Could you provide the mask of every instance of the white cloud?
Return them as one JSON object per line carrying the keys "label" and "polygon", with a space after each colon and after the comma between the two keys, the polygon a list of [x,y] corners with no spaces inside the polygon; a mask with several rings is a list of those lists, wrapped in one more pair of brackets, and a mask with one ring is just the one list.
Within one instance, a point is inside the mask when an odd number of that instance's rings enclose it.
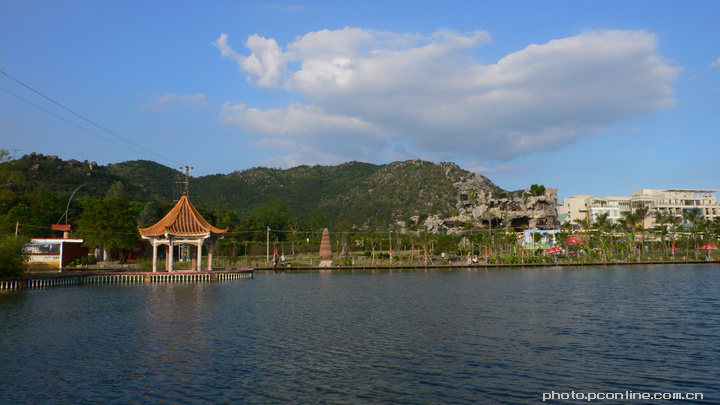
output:
{"label": "white cloud", "polygon": [[273,88],[278,86],[286,69],[286,58],[282,50],[274,39],[267,39],[256,34],[250,35],[244,45],[251,51],[250,55],[246,57],[234,51],[227,43],[227,35],[223,33],[218,40],[212,44],[220,50],[223,57],[231,58],[239,64],[240,70],[248,73],[247,79],[250,84],[260,87]]}
{"label": "white cloud", "polygon": [[183,95],[169,94],[165,94],[163,95],[155,95],[153,101],[143,106],[145,108],[155,110],[160,112],[164,112],[170,109],[173,104],[180,103],[190,106],[203,108],[207,106],[206,94]]}
{"label": "white cloud", "polygon": [[711,63],[711,67],[720,67],[720,58],[719,58]]}
{"label": "white cloud", "polygon": [[[480,64],[473,58],[481,45],[490,42],[490,35],[482,31],[466,33],[443,30],[428,36],[345,28],[337,31],[322,30],[299,37],[282,50],[274,40],[251,34],[245,44],[251,53],[246,57],[232,50],[224,33],[215,44],[224,56],[235,60],[251,85],[284,90],[300,98],[300,102],[265,110],[227,103],[220,117],[224,122],[241,127],[245,133],[275,137],[288,137],[317,153],[345,156],[345,160],[358,159],[361,151],[403,143],[403,155],[435,155],[440,159],[473,159],[506,160],[539,151],[558,149],[597,132],[606,125],[649,112],[674,106],[673,85],[679,71],[660,56],[655,35],[645,31],[592,31],[542,44],[532,44],[491,64]],[[339,139],[351,144],[344,151],[328,147]]]}
{"label": "white cloud", "polygon": [[362,136],[382,136],[383,132],[371,124],[356,117],[326,114],[316,107],[297,104],[291,104],[287,106],[269,110],[262,110],[255,108],[249,108],[244,104],[234,104],[226,103],[222,110],[220,118],[224,123],[240,126],[246,133],[258,133],[272,135],[297,136],[332,133],[343,134],[347,133]]}

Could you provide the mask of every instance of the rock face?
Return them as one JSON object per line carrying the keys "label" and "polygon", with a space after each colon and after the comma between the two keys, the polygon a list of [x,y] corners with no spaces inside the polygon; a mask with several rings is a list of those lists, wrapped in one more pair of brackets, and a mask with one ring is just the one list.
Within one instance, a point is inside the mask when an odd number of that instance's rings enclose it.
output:
{"label": "rock face", "polygon": [[558,227],[557,220],[557,188],[546,188],[544,195],[531,196],[526,189],[523,196],[519,196],[504,198],[491,198],[487,193],[477,193],[475,201],[464,201],[465,208],[471,212],[473,218],[486,222],[494,221],[510,228],[521,229],[549,229]]}
{"label": "rock face", "polygon": [[320,249],[320,255],[321,259],[328,260],[332,260],[332,251],[330,237],[328,228],[325,228],[322,235]]}
{"label": "rock face", "polygon": [[454,184],[459,191],[457,205],[457,215],[447,218],[443,218],[436,215],[428,217],[423,224],[424,228],[429,232],[434,233],[444,232],[457,234],[469,229],[486,228],[489,224],[517,230],[528,229],[553,229],[559,227],[557,220],[557,188],[547,188],[543,195],[532,195],[527,188],[523,193],[511,196],[507,194],[500,198],[493,197],[491,193],[483,190],[472,184],[466,184]]}

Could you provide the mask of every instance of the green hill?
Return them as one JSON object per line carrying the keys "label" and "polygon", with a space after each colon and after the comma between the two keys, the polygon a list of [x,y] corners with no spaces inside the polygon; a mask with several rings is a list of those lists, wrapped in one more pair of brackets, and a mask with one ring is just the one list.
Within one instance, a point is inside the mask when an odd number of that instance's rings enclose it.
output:
{"label": "green hill", "polygon": [[[379,165],[357,162],[350,162],[335,166],[301,166],[289,169],[254,168],[237,172],[189,178],[189,196],[194,205],[205,212],[212,212],[217,206],[232,210],[241,218],[249,217],[256,208],[282,203],[292,216],[304,222],[313,217],[323,216],[329,224],[336,226],[340,224],[362,226],[378,221],[392,222],[416,215],[449,214],[456,206],[458,192],[454,184],[471,180],[487,191],[500,191],[498,187],[485,177],[463,170],[453,163],[434,163],[416,160]],[[163,206],[171,204],[182,195],[184,174],[179,171],[151,161],[138,160],[102,166],[90,162],[64,161],[54,156],[45,156],[33,153],[16,160],[0,163],[2,173],[12,173],[11,180],[3,188],[1,216],[33,194],[47,193],[64,202],[75,189],[83,185],[75,198],[112,195],[143,203],[154,202]]]}

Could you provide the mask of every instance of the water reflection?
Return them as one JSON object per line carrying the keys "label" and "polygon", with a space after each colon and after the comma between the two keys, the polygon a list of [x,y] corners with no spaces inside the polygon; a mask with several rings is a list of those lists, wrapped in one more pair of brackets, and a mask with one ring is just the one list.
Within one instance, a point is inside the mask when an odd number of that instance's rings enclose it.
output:
{"label": "water reflection", "polygon": [[[717,266],[695,266],[517,269],[465,269],[434,271],[370,271],[257,273],[254,280],[231,283],[165,284],[74,287],[0,294],[0,342],[5,351],[0,378],[0,390],[11,393],[17,402],[81,403],[85,402],[260,403],[286,402],[537,403],[547,391],[618,391],[703,392],[706,398],[720,398],[716,382],[720,379],[720,301],[720,272]],[[45,390],[35,390],[37,380],[44,382]]]}

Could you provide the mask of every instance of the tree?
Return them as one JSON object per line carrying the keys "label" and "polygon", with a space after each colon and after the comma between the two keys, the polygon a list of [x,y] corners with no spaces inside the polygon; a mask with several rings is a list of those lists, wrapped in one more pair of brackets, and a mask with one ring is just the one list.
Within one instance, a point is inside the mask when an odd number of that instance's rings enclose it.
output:
{"label": "tree", "polygon": [[22,176],[17,171],[13,169],[10,163],[11,159],[8,151],[4,149],[0,149],[0,202],[2,202],[3,212],[11,207],[11,202],[15,199],[16,195],[14,191],[11,190],[11,186],[15,185],[22,180]]}
{"label": "tree", "polygon": [[350,255],[350,247],[348,239],[348,234],[349,236],[351,230],[351,226],[347,223],[341,223],[340,228],[341,240],[340,247],[338,251],[338,257],[346,258],[347,259]]}
{"label": "tree", "polygon": [[596,216],[594,223],[597,229],[598,239],[600,242],[602,255],[604,260],[606,260],[607,254],[607,240],[606,233],[608,233],[612,227],[612,224],[609,218],[609,214],[607,211]]}
{"label": "tree", "polygon": [[86,202],[84,211],[77,225],[77,235],[84,239],[84,246],[94,246],[101,245],[110,252],[111,258],[120,258],[121,250],[126,249],[132,249],[140,239],[136,221],[137,213],[131,204],[125,200],[114,198],[107,199],[93,199]]}
{"label": "tree", "polygon": [[218,254],[223,254],[227,254],[227,250],[223,253],[221,249],[229,244],[232,245],[232,250],[229,255],[233,258],[236,258],[238,238],[238,233],[233,231],[239,228],[240,221],[236,214],[233,210],[224,208],[223,206],[218,205],[213,211],[213,215],[215,218],[215,226],[220,229],[228,229],[228,231],[225,238],[221,240],[213,246],[217,249]]}
{"label": "tree", "polygon": [[8,232],[14,232],[17,223],[20,225],[20,232],[24,235],[30,237],[52,237],[51,225],[57,222],[65,210],[66,206],[64,201],[45,191],[35,194],[27,194],[20,199],[22,201],[9,210],[2,222],[3,229]]}
{"label": "tree", "polygon": [[[283,230],[287,227],[291,214],[289,209],[281,199],[275,199],[253,209],[251,215],[252,219],[255,224],[256,229],[260,229],[265,230],[267,226],[273,231],[278,231]],[[272,232],[271,239],[284,240],[286,234],[279,232]]]}
{"label": "tree", "polygon": [[431,250],[431,247],[434,240],[434,235],[430,233],[425,229],[424,229],[422,230],[421,230],[418,236],[418,242],[422,247],[424,251],[424,254],[428,254],[426,253]]}
{"label": "tree", "polygon": [[691,229],[693,242],[693,246],[696,260],[698,259],[698,254],[697,237],[698,227],[704,220],[702,213],[700,209],[694,208],[696,209],[687,210],[683,211],[682,214],[684,220],[692,225]]}
{"label": "tree", "polygon": [[375,263],[376,252],[376,247],[380,241],[381,237],[382,236],[372,230],[369,230],[365,235],[364,239],[366,244],[370,246],[372,260],[371,264],[374,265]]}
{"label": "tree", "polygon": [[299,220],[296,216],[289,221],[288,226],[290,230],[291,234],[291,253],[294,259],[296,258],[296,254],[300,252],[297,246],[297,234],[300,229]]}
{"label": "tree", "polygon": [[590,227],[590,226],[589,222],[587,218],[578,219],[580,218],[576,219],[573,220],[573,221],[583,232],[587,231]]}
{"label": "tree", "polygon": [[532,184],[530,188],[530,194],[533,196],[543,196],[545,193],[545,189],[544,185],[542,185]]}
{"label": "tree", "polygon": [[663,252],[667,252],[666,238],[669,233],[669,225],[673,225],[673,222],[677,222],[677,218],[670,214],[661,212],[657,211],[659,212],[655,212],[655,219],[656,225],[654,228],[655,234],[660,234],[661,238],[661,243]]}
{"label": "tree", "polygon": [[128,197],[124,184],[119,181],[111,185],[108,190],[106,194],[106,198],[110,198],[127,199]]}
{"label": "tree", "polygon": [[145,227],[150,226],[158,222],[162,218],[161,209],[160,205],[156,201],[152,201],[145,204],[137,219],[138,226]]}
{"label": "tree", "polygon": [[318,211],[312,211],[309,215],[306,221],[306,226],[313,234],[316,238],[320,238],[321,235],[324,228],[329,228],[329,219],[322,214]]}
{"label": "tree", "polygon": [[632,253],[633,249],[633,242],[635,229],[637,225],[638,219],[637,214],[627,211],[622,213],[622,217],[620,220],[620,227],[626,231],[627,235],[628,248]]}
{"label": "tree", "polygon": [[447,253],[451,255],[456,253],[458,249],[458,245],[460,241],[460,235],[438,235],[437,239],[437,243],[434,248],[434,254]]}
{"label": "tree", "polygon": [[642,237],[642,251],[645,252],[645,239],[646,241],[645,233],[646,229],[645,226],[645,220],[650,215],[650,211],[648,206],[643,206],[635,209],[635,214],[637,218],[637,227],[640,229]]}
{"label": "tree", "polygon": [[12,235],[5,235],[0,238],[0,278],[5,277],[19,277],[25,270],[27,257],[23,251],[23,246],[27,239],[25,238],[16,238]]}

